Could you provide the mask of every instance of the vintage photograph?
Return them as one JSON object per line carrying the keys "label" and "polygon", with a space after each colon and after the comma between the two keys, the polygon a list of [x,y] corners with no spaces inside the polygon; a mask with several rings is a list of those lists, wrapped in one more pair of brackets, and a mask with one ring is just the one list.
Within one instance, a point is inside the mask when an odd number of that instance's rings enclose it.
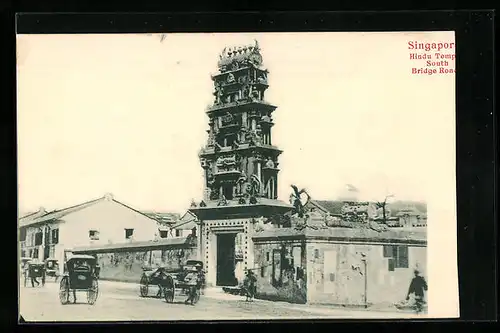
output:
{"label": "vintage photograph", "polygon": [[382,318],[455,318],[459,316],[456,230],[455,119],[455,33],[447,32],[226,33],[17,35],[17,76],[19,319],[28,322],[235,320]]}

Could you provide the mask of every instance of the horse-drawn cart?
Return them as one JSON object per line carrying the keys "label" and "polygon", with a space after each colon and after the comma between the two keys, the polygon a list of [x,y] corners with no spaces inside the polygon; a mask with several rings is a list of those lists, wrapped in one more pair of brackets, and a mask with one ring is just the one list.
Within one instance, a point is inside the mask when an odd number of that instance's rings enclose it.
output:
{"label": "horse-drawn cart", "polygon": [[188,296],[189,302],[193,305],[197,303],[200,297],[201,291],[205,285],[205,281],[203,269],[203,264],[201,261],[189,260],[180,268],[168,269],[170,268],[160,267],[155,270],[149,269],[145,269],[140,281],[140,295],[144,297],[148,296],[149,286],[153,285],[158,286],[159,290],[157,294],[157,298],[163,296],[167,303],[173,303],[176,295],[183,295]]}

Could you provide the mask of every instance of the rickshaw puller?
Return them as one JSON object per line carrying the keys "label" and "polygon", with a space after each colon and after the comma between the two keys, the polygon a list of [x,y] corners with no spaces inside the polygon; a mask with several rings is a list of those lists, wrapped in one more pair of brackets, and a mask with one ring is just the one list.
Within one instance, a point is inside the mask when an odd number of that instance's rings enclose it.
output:
{"label": "rickshaw puller", "polygon": [[190,304],[191,301],[195,299],[196,294],[196,290],[198,283],[198,278],[199,272],[197,268],[195,267],[191,267],[188,272],[184,279],[184,283],[188,286],[188,297],[185,302],[185,304]]}

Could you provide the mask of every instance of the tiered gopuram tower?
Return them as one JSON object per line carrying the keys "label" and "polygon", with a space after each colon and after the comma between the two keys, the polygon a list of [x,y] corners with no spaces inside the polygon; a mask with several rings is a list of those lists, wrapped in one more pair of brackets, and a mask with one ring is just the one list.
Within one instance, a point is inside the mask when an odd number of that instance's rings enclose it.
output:
{"label": "tiered gopuram tower", "polygon": [[[219,285],[227,285],[231,277],[224,278],[225,271],[234,271],[234,240],[238,232],[243,234],[243,249],[244,269],[253,267],[253,248],[251,238],[253,226],[259,218],[265,218],[288,211],[292,208],[288,203],[277,200],[278,178],[279,169],[278,156],[283,152],[272,144],[273,112],[278,108],[265,101],[265,92],[269,88],[267,78],[268,72],[264,67],[257,40],[254,45],[248,46],[225,48],[219,56],[218,66],[219,72],[211,77],[214,83],[214,102],[207,110],[208,120],[208,139],[206,145],[200,152],[201,165],[204,171],[205,185],[203,201],[190,209],[200,219],[200,231],[199,236],[200,255],[204,259],[207,272],[207,282],[215,282]],[[223,261],[222,256],[230,258]]]}

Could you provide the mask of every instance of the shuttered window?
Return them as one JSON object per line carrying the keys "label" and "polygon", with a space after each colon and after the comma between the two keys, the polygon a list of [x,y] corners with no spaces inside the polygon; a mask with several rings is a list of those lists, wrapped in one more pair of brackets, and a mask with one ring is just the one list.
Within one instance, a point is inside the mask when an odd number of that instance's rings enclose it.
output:
{"label": "shuttered window", "polygon": [[408,246],[404,245],[399,246],[393,245],[384,245],[383,250],[383,254],[384,258],[388,258],[388,270],[393,272],[395,268],[409,268],[409,259]]}

